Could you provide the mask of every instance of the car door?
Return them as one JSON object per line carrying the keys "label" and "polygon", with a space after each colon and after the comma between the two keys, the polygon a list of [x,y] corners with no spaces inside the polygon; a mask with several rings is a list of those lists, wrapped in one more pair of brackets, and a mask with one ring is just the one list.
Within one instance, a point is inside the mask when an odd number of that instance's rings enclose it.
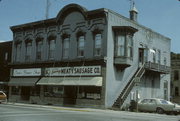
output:
{"label": "car door", "polygon": [[145,99],[141,101],[138,105],[138,109],[141,111],[147,111],[147,107],[148,103],[149,100],[147,99]]}
{"label": "car door", "polygon": [[155,99],[150,99],[148,103],[148,107],[147,105],[148,111],[154,112],[155,111],[156,111],[157,104]]}

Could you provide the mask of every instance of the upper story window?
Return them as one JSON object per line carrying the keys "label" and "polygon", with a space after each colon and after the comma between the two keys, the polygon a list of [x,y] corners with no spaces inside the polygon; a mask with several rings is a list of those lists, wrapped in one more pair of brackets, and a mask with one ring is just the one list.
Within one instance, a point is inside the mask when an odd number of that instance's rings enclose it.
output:
{"label": "upper story window", "polygon": [[153,63],[156,63],[156,50],[154,49],[153,51],[155,52],[152,52],[153,59]]}
{"label": "upper story window", "polygon": [[116,52],[116,56],[125,56],[125,36],[123,35],[119,35],[118,37],[117,35],[116,46],[115,50]]}
{"label": "upper story window", "polygon": [[161,64],[161,51],[159,49],[157,52],[158,56],[157,60],[158,58],[157,62],[158,60],[158,64]]}
{"label": "upper story window", "polygon": [[94,55],[96,56],[100,56],[101,55],[102,41],[102,34],[98,33],[99,34],[95,34],[95,38],[94,42],[95,40],[94,47]]}
{"label": "upper story window", "polygon": [[129,26],[113,26],[113,29],[115,33],[115,56],[118,57],[127,57],[132,59],[133,55],[133,37],[134,33],[138,30],[134,28]]}
{"label": "upper story window", "polygon": [[36,58],[37,60],[41,60],[42,58],[43,46],[43,42],[44,41],[40,40],[36,42]]}
{"label": "upper story window", "polygon": [[179,80],[179,72],[180,71],[176,70],[174,72],[174,78],[175,82],[177,80]]}
{"label": "upper story window", "polygon": [[15,60],[16,62],[20,62],[21,54],[21,49],[22,43],[17,43],[16,46],[16,51]]}
{"label": "upper story window", "polygon": [[147,62],[148,60],[148,50],[147,46],[144,50],[144,61]]}
{"label": "upper story window", "polygon": [[127,35],[126,38],[127,36],[127,57],[133,57],[133,40],[131,35]]}
{"label": "upper story window", "polygon": [[70,43],[70,39],[71,38],[67,37],[63,39],[63,58],[68,58],[69,56],[69,49]]}
{"label": "upper story window", "polygon": [[26,45],[26,52],[25,59],[26,61],[30,61],[31,60],[32,50],[32,42],[27,42]]}
{"label": "upper story window", "polygon": [[54,59],[55,55],[55,39],[50,39],[49,42],[49,49],[48,56],[49,54],[48,58],[51,60]]}
{"label": "upper story window", "polygon": [[6,52],[4,58],[5,61],[9,60],[8,59],[8,52]]}
{"label": "upper story window", "polygon": [[167,59],[168,58],[164,57],[164,64],[166,67],[167,63]]}
{"label": "upper story window", "polygon": [[84,56],[85,42],[85,36],[84,35],[80,35],[79,37],[78,35],[78,40],[77,44],[79,45],[77,45],[78,53],[77,52],[78,56],[79,57],[83,57]]}

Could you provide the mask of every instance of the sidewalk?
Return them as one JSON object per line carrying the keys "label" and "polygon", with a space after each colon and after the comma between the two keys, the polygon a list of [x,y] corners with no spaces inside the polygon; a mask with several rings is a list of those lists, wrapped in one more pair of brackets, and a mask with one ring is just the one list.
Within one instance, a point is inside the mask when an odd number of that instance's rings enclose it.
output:
{"label": "sidewalk", "polygon": [[8,102],[5,104],[10,105],[21,106],[36,107],[45,108],[49,108],[59,110],[65,110],[74,111],[89,112],[101,112],[108,111],[112,111],[114,110],[106,109],[100,109],[90,108],[76,107],[70,107],[56,106],[45,105],[33,104],[20,103]]}

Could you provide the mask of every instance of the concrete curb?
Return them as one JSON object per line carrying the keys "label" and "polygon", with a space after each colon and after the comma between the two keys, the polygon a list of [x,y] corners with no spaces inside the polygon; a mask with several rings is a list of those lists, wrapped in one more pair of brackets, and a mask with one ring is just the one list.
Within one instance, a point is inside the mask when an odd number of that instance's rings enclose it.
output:
{"label": "concrete curb", "polygon": [[[10,105],[21,106],[36,107],[49,108],[59,110],[66,110],[73,111],[88,112],[92,112],[96,110],[97,109],[86,109],[88,108],[83,109],[79,108],[69,107],[53,106],[43,105],[32,104],[18,103],[8,102],[5,104]],[[99,108],[98,110],[100,110]]]}

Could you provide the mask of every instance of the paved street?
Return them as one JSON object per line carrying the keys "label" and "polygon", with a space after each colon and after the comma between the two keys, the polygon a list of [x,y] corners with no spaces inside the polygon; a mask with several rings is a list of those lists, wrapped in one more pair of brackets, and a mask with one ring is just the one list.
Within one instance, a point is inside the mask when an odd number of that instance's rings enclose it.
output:
{"label": "paved street", "polygon": [[141,113],[129,112],[122,111],[102,110],[97,109],[79,108],[69,108],[65,107],[49,106],[34,105],[14,104],[0,104],[0,121],[178,121],[180,120],[180,116],[168,115],[162,115],[150,113]]}

